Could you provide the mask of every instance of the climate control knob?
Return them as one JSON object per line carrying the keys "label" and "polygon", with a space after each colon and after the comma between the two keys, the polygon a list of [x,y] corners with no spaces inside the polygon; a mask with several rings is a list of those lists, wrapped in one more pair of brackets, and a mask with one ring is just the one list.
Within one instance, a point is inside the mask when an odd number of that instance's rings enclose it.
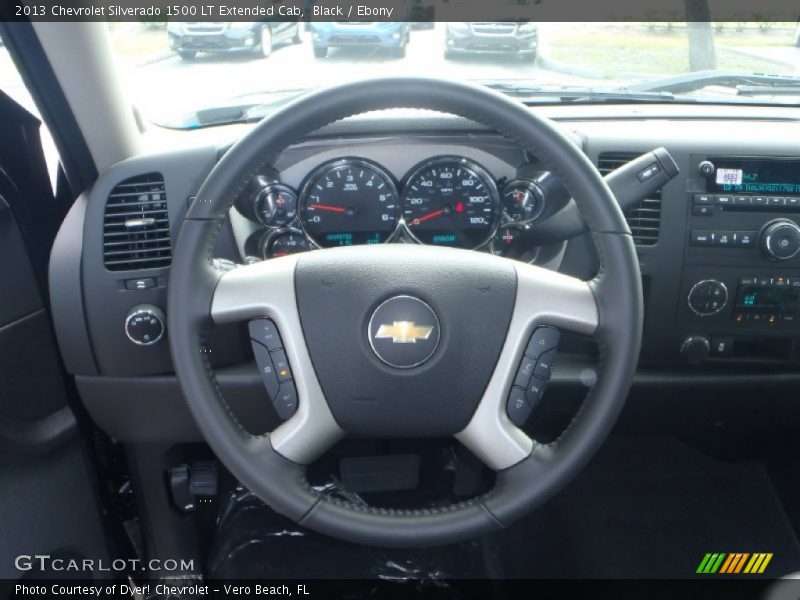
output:
{"label": "climate control knob", "polygon": [[695,365],[701,364],[708,356],[710,352],[710,343],[707,337],[703,336],[689,336],[683,342],[680,351],[682,355],[688,364]]}
{"label": "climate control knob", "polygon": [[767,224],[762,230],[760,239],[762,251],[770,258],[774,260],[785,260],[793,258],[800,252],[800,228],[795,222],[788,219],[779,219]]}
{"label": "climate control knob", "polygon": [[134,307],[130,310],[125,320],[125,332],[130,341],[137,345],[144,346],[149,346],[157,343],[163,338],[166,331],[166,316],[162,310],[155,305],[142,304]]}
{"label": "climate control knob", "polygon": [[702,317],[710,316],[718,313],[724,309],[728,299],[728,292],[726,286],[722,282],[712,279],[698,281],[692,287],[688,295],[688,302],[689,306],[693,312]]}

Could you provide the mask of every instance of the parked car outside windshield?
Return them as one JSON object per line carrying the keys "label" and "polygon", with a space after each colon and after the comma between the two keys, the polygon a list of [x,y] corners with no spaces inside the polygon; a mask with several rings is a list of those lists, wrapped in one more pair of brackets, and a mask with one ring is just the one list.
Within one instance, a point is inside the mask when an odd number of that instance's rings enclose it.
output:
{"label": "parked car outside windshield", "polygon": [[[564,23],[500,21],[433,23],[377,22],[245,23],[109,23],[109,32],[124,83],[140,113],[150,122],[181,128],[194,128],[225,122],[257,119],[301,92],[322,86],[368,77],[421,76],[485,83],[529,103],[633,101],[797,104],[800,94],[791,93],[800,73],[797,22],[679,23]],[[156,87],[163,93],[155,95],[148,92]],[[214,113],[212,122],[202,116]]]}

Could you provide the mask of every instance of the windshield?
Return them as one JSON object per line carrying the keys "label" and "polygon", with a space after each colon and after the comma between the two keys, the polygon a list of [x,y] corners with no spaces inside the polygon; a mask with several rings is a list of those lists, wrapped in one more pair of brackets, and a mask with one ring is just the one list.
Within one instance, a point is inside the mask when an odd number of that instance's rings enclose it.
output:
{"label": "windshield", "polygon": [[124,83],[134,103],[146,120],[168,127],[189,128],[258,119],[307,89],[361,78],[398,75],[442,77],[485,83],[528,102],[701,102],[798,104],[800,95],[800,30],[795,23],[761,22],[709,23],[540,23],[503,21],[458,23],[360,22],[269,23],[163,22],[109,24],[109,31]]}

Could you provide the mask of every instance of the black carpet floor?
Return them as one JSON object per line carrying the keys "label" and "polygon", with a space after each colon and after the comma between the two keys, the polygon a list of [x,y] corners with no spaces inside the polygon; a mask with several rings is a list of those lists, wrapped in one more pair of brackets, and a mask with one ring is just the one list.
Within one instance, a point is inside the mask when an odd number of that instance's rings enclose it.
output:
{"label": "black carpet floor", "polygon": [[541,509],[495,540],[504,577],[586,578],[692,578],[706,552],[772,552],[774,556],[764,575],[774,577],[800,570],[800,545],[762,462],[729,463],[713,459],[672,437],[614,437],[607,443],[579,477]]}

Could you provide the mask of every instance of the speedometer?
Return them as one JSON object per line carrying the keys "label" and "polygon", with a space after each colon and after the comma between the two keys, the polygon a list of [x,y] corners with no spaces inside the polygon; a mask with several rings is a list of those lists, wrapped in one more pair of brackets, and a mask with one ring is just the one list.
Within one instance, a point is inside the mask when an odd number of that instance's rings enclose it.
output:
{"label": "speedometer", "polygon": [[403,191],[403,215],[409,231],[421,243],[469,248],[475,248],[489,240],[496,229],[501,211],[501,207],[496,186],[489,174],[479,165],[466,159],[455,157],[441,157],[426,162],[414,169],[407,178]]}
{"label": "speedometer", "polygon": [[375,163],[360,159],[343,159],[324,164],[311,174],[304,185],[300,211],[301,221],[307,233],[321,246],[326,247],[381,243],[387,240],[395,230],[399,216],[398,192],[391,177]]}

